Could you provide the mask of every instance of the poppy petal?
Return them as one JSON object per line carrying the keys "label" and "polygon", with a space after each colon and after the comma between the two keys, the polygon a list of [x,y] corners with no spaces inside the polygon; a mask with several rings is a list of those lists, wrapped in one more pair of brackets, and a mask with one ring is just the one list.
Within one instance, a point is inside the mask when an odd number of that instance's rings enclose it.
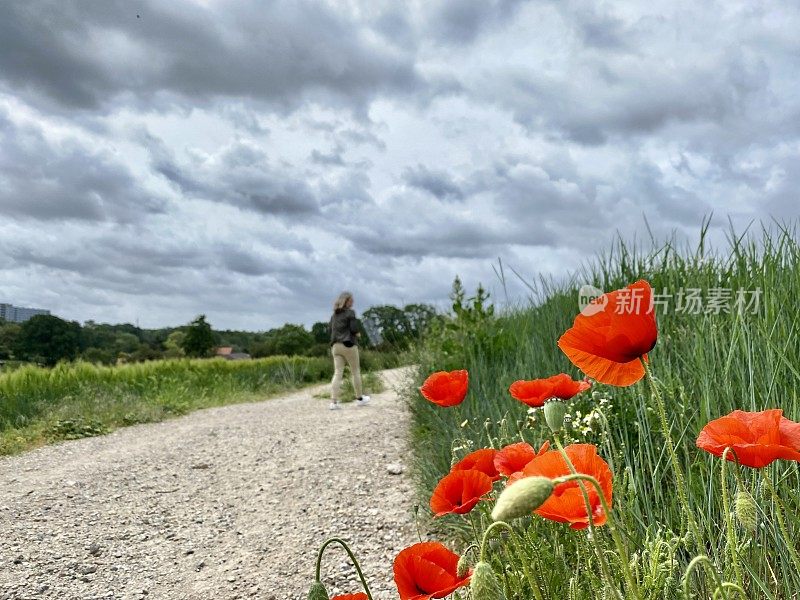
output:
{"label": "poppy petal", "polygon": [[519,442],[507,446],[496,453],[494,460],[495,469],[502,475],[509,476],[516,472],[521,471],[527,464],[531,460],[536,457],[537,453],[531,445],[525,442]]}
{"label": "poppy petal", "polygon": [[411,546],[401,551],[395,559],[393,567],[394,573],[394,578],[401,600],[429,600],[433,598],[443,598],[459,588],[469,584],[470,576],[459,579],[456,573],[459,556],[437,542],[423,542]]}
{"label": "poppy petal", "polygon": [[466,396],[468,389],[468,372],[465,370],[458,370],[449,372],[443,371],[436,372],[430,375],[419,389],[421,394],[428,400],[440,406],[449,407],[460,404]]}
{"label": "poppy petal", "polygon": [[772,409],[759,412],[748,412],[736,410],[727,415],[709,422],[701,431],[696,441],[698,447],[720,458],[728,447],[735,451],[728,454],[727,459],[733,461],[738,460],[742,465],[754,468],[762,468],[779,459],[800,461],[800,425],[784,417],[782,409]]}
{"label": "poppy petal", "polygon": [[[589,521],[583,494],[577,481],[571,481],[556,486],[551,496],[534,512],[547,519],[570,524],[571,528],[580,529],[588,526]],[[590,444],[573,444],[564,448],[577,472],[590,475],[596,479],[610,508],[613,498],[612,475],[607,463],[597,454],[597,448]],[[522,472],[521,477],[536,476],[544,476],[552,479],[569,474],[571,470],[558,450],[550,450],[530,462]],[[594,524],[599,527],[606,522],[607,517],[604,513],[597,491],[592,485],[585,485]]]}
{"label": "poppy petal", "polygon": [[519,380],[512,383],[509,387],[509,391],[512,397],[532,407],[542,407],[546,400],[555,397],[565,400],[570,399],[579,393],[588,389],[591,384],[585,381],[574,381],[569,375],[562,373],[551,377],[532,380]]}
{"label": "poppy petal", "polygon": [[451,513],[458,514],[465,514],[473,509],[492,489],[492,480],[486,474],[476,470],[457,470],[448,474],[440,480],[433,492],[430,501],[430,507],[436,518]]}
{"label": "poppy petal", "polygon": [[495,481],[499,478],[499,474],[494,464],[494,460],[497,452],[491,448],[486,448],[474,451],[470,453],[452,467],[450,471],[465,470],[476,470],[485,474]]}
{"label": "poppy petal", "polygon": [[644,369],[640,362],[655,345],[657,338],[657,329],[650,285],[645,280],[640,280],[624,288],[601,296],[597,305],[602,307],[599,311],[577,315],[571,328],[562,335],[558,342],[558,346],[574,364],[590,377],[606,384],[621,386],[631,385],[644,376]]}

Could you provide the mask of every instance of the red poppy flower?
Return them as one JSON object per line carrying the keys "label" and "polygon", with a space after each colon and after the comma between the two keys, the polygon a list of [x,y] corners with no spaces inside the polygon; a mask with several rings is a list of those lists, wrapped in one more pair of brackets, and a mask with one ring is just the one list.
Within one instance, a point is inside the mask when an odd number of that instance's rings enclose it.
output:
{"label": "red poppy flower", "polygon": [[495,454],[494,463],[495,468],[499,473],[508,477],[523,470],[526,465],[532,460],[549,449],[550,442],[546,440],[538,452],[529,444],[525,442],[516,443],[506,446]]}
{"label": "red poppy flower", "polygon": [[781,409],[772,409],[759,412],[748,412],[737,410],[724,417],[709,422],[701,431],[696,442],[698,447],[716,456],[722,456],[726,447],[730,447],[736,452],[728,454],[727,459],[734,462],[737,456],[741,464],[753,468],[764,467],[779,459],[800,461],[800,424],[785,418]]}
{"label": "red poppy flower", "polygon": [[656,345],[657,331],[651,288],[648,282],[640,280],[623,289],[604,294],[574,319],[573,326],[561,336],[557,344],[570,360],[588,376],[603,383],[619,386],[629,386],[644,377],[644,368],[639,359],[647,359],[647,353]]}
{"label": "red poppy flower", "polygon": [[492,479],[485,474],[476,470],[457,470],[451,472],[441,479],[434,490],[430,500],[430,506],[436,517],[451,513],[464,514],[472,510],[492,489]]}
{"label": "red poppy flower", "polygon": [[541,407],[550,398],[559,398],[563,400],[567,400],[588,389],[592,385],[587,381],[573,381],[569,375],[563,373],[547,378],[532,380],[519,380],[511,384],[509,391],[514,398],[532,407]]}
{"label": "red poppy flower", "polygon": [[368,600],[368,596],[363,592],[359,592],[359,593],[339,595],[334,596],[329,600]]}
{"label": "red poppy flower", "polygon": [[489,448],[476,450],[470,453],[452,467],[451,472],[462,470],[474,470],[479,471],[487,475],[493,482],[500,478],[498,471],[495,466],[494,461],[496,454],[496,450]]}
{"label": "red poppy flower", "polygon": [[394,578],[401,600],[429,600],[433,598],[440,599],[446,597],[458,588],[469,585],[470,579],[470,574],[459,580],[456,573],[459,556],[437,542],[426,542],[415,544],[402,550],[395,559],[393,568],[394,572]]}
{"label": "red poppy flower", "polygon": [[420,388],[421,395],[430,401],[440,406],[447,407],[454,406],[461,403],[464,399],[466,395],[468,387],[468,372],[465,370],[450,371],[452,372],[441,371],[433,373],[428,377]]}
{"label": "red poppy flower", "polygon": [[[544,518],[564,523],[569,523],[572,529],[583,529],[589,526],[585,501],[577,480],[556,485],[551,496],[534,512]],[[609,507],[612,503],[612,476],[609,466],[597,453],[597,448],[590,444],[575,444],[566,446],[565,450],[577,472],[593,476],[599,483]],[[526,465],[522,473],[522,477],[535,476],[544,476],[552,479],[572,473],[560,453],[556,450],[551,450],[536,458]],[[606,523],[607,517],[603,510],[599,496],[593,485],[585,483],[592,512],[594,526],[600,526]]]}

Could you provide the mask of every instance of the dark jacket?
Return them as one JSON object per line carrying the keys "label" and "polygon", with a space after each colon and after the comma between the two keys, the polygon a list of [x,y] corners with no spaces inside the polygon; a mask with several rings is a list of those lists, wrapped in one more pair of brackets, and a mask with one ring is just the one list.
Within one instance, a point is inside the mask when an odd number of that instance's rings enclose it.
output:
{"label": "dark jacket", "polygon": [[357,345],[357,340],[356,334],[359,330],[359,324],[354,311],[351,309],[344,309],[333,313],[330,322],[330,345],[340,342],[348,346]]}

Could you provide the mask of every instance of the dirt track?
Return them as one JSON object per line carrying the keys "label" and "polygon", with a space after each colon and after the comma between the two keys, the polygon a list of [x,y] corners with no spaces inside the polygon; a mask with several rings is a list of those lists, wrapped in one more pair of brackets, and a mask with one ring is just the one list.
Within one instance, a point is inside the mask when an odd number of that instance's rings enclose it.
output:
{"label": "dirt track", "polygon": [[[398,368],[382,373],[388,390],[374,396],[368,408],[349,404],[341,411],[328,411],[327,402],[313,397],[324,385],[263,402],[203,410],[169,422],[125,428],[107,436],[62,443],[19,456],[0,459],[0,599],[47,598],[212,599],[258,598],[268,600],[305,599],[318,545],[331,534],[353,540],[377,599],[397,598],[391,575],[391,563],[396,551],[417,540],[411,512],[411,486],[405,475],[390,475],[386,465],[407,462],[406,410],[394,391],[407,372]],[[322,567],[331,593],[358,592],[354,572],[339,549],[331,552]]]}

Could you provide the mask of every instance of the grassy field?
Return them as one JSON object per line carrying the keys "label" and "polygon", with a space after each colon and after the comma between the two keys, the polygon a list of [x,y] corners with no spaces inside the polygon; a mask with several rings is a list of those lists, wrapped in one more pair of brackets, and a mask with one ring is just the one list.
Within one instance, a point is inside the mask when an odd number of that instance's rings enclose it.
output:
{"label": "grassy field", "polygon": [[[333,363],[329,358],[271,357],[251,361],[199,360],[167,360],[108,367],[82,363],[64,363],[52,369],[25,366],[0,374],[0,455],[10,454],[51,442],[103,434],[119,427],[140,423],[159,421],[202,408],[258,399],[309,384],[330,381]],[[365,371],[396,366],[397,356],[366,351],[361,364]],[[366,374],[367,383],[374,383],[374,377]]]}
{"label": "grassy field", "polygon": [[[539,282],[531,286],[532,303],[500,315],[459,319],[437,335],[419,352],[420,380],[434,370],[469,369],[471,389],[463,405],[444,410],[413,394],[414,442],[421,505],[425,508],[432,489],[450,467],[452,460],[475,448],[504,445],[522,438],[538,447],[549,436],[541,416],[509,397],[508,385],[516,379],[531,379],[564,372],[578,378],[580,374],[555,345],[578,312],[578,286],[587,282],[609,292],[644,277],[658,294],[697,288],[707,300],[715,288],[762,292],[756,310],[690,313],[671,306],[657,308],[659,341],[650,355],[652,370],[662,386],[681,466],[686,476],[691,510],[703,535],[698,544],[686,535],[685,516],[678,501],[675,478],[648,385],[643,381],[625,389],[599,385],[572,404],[566,442],[594,442],[614,473],[613,514],[621,525],[622,536],[632,555],[632,567],[645,599],[681,599],[678,589],[689,561],[699,553],[707,554],[724,581],[735,581],[721,500],[720,460],[694,447],[699,430],[709,421],[738,408],[749,412],[781,407],[788,418],[800,422],[800,252],[796,227],[775,226],[743,237],[730,236],[730,247],[715,252],[703,245],[688,250],[668,243],[644,250],[618,243],[563,286]],[[754,536],[737,527],[738,548],[747,598],[800,599],[800,572],[794,567],[789,546],[800,548],[800,475],[796,462],[779,461],[764,470],[742,469],[743,483],[757,501],[759,526]],[[494,554],[495,571],[502,575],[508,598],[534,599],[524,568],[532,566],[544,598],[619,598],[601,579],[598,562],[585,533],[537,518],[525,520],[518,530],[526,542],[518,549],[504,547]],[[473,526],[485,527],[488,521],[485,507],[468,519],[448,515],[432,524],[462,544],[473,541]],[[608,555],[618,589],[623,590],[621,571],[607,528],[597,529],[597,541]],[[712,598],[711,572],[700,569],[691,577],[692,598]],[[764,474],[773,480],[785,508],[787,535],[781,534],[773,498],[764,483]],[[737,488],[730,466],[726,484],[732,495]],[[728,588],[728,599],[742,596]]]}

